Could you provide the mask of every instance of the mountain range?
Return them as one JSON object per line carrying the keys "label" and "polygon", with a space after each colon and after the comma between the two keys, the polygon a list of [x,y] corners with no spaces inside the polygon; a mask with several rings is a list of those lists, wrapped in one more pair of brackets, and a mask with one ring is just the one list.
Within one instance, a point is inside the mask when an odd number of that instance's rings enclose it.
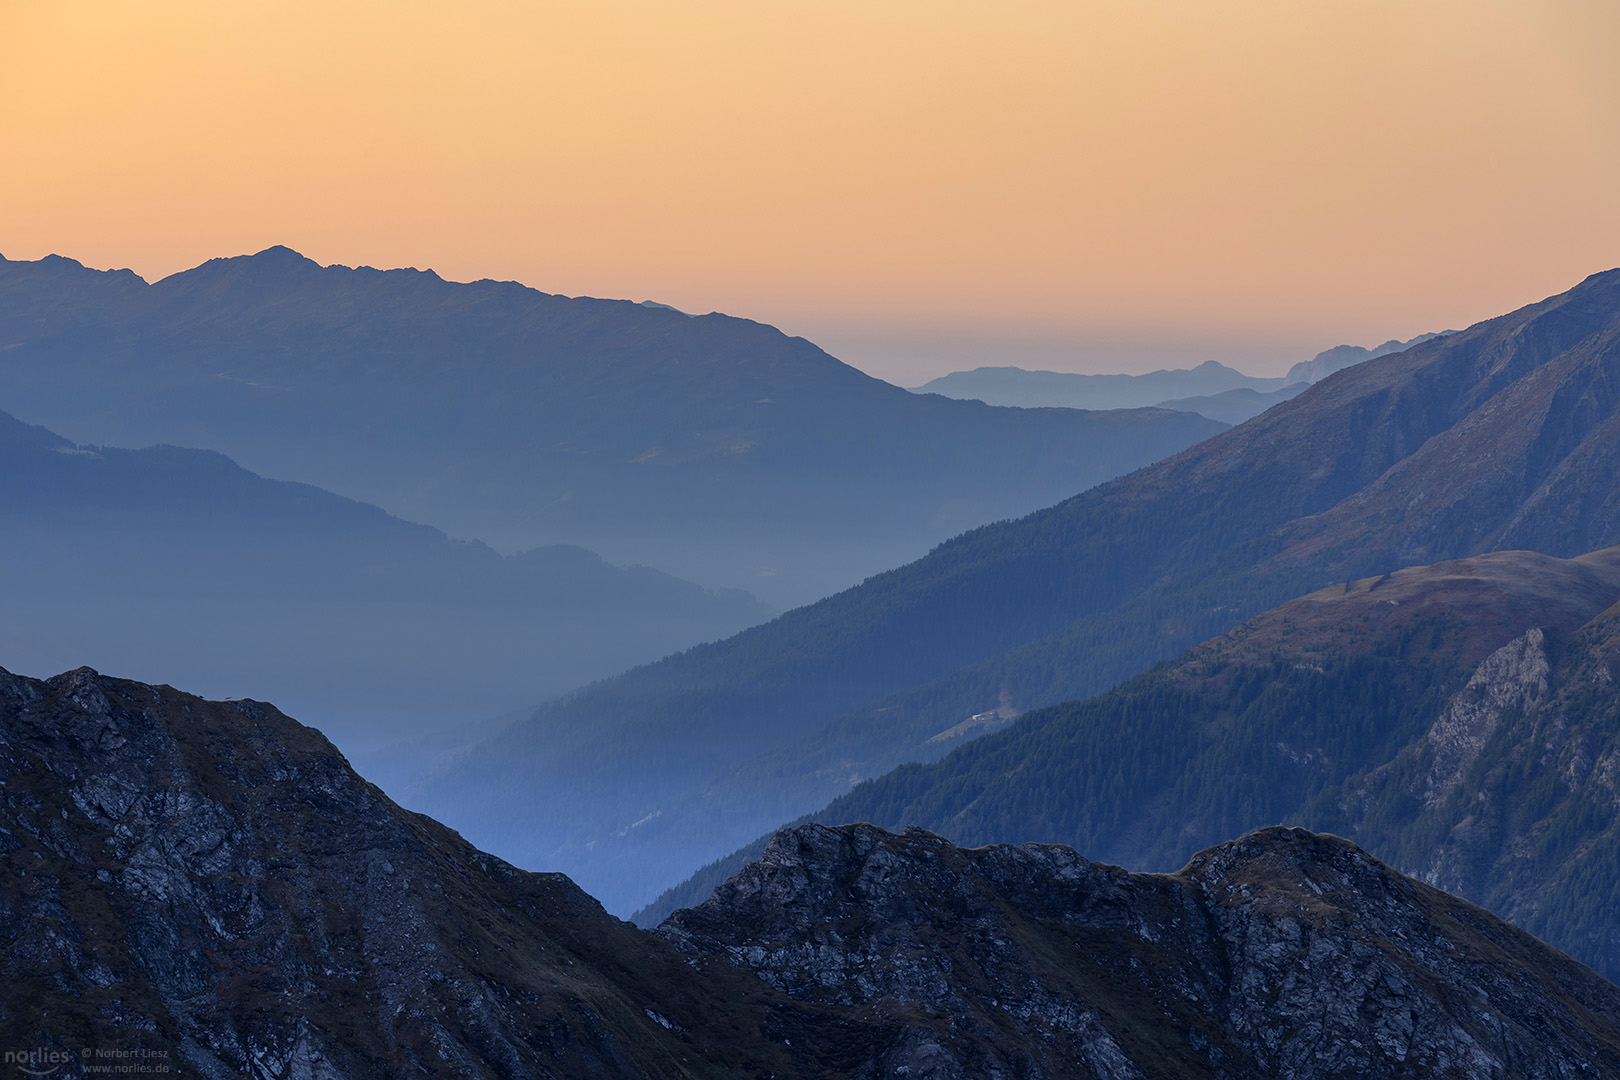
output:
{"label": "mountain range", "polygon": [[[1286,603],[1098,697],[1033,711],[1006,730],[962,746],[937,764],[904,767],[857,787],[807,820],[924,827],[965,846],[1041,839],[1069,844],[1097,859],[1144,870],[1172,871],[1219,838],[1281,822],[1345,835],[1410,874],[1484,905],[1612,977],[1620,976],[1620,702],[1612,687],[1620,659],[1620,547],[1566,561],[1530,552],[1500,552],[1343,583]],[[673,908],[696,903],[765,847],[765,837],[676,889],[637,920],[654,923]]]}
{"label": "mountain range", "polygon": [[[970,529],[914,561],[764,623],[584,687],[592,675],[760,619],[761,604],[556,543],[512,555],[311,486],[266,480],[213,450],[76,442],[0,413],[0,649],[41,671],[70,655],[232,690],[239,700],[213,701],[80,668],[46,681],[0,672],[0,929],[7,939],[0,1037],[30,1072],[130,1055],[198,1076],[1210,1076],[1620,1075],[1620,877],[1620,270],[1464,331],[1317,357],[1311,385],[1208,395],[1278,401],[1233,429],[1174,410],[1007,409],[889,388],[757,323],[406,272],[326,267],[278,248],[153,283],[56,259],[0,265],[0,367],[17,399],[111,428],[173,425],[312,462],[474,515],[558,481],[571,484],[549,519],[625,544],[635,525],[701,546],[717,566],[805,514],[828,539],[861,502],[917,511],[973,487],[1012,506],[1078,463],[1100,475],[1196,423],[1219,433],[1039,512]],[[439,767],[396,791],[502,855],[497,859],[364,782],[325,737],[242,692],[312,693],[322,715],[399,736],[423,718],[476,717],[578,686],[531,711],[412,744]],[[940,416],[983,444],[941,449]],[[1024,484],[1018,454],[1048,471]]]}
{"label": "mountain range", "polygon": [[810,826],[777,835],[762,857],[705,903],[646,933],[612,918],[563,875],[526,873],[476,849],[437,822],[401,809],[354,773],[328,740],[260,701],[217,702],[79,669],[43,682],[0,672],[0,913],[0,1034],[7,1060],[34,1075],[87,1075],[102,1070],[215,1078],[572,1077],[1076,1077],[1085,1080],[1357,1076],[1559,1077],[1620,1074],[1620,988],[1475,906],[1394,872],[1346,841],[1295,830],[1270,829],[1202,852],[1174,875],[1129,874],[1051,844],[960,850],[932,833]]}
{"label": "mountain range", "polygon": [[428,271],[322,266],[282,246],[250,256],[216,260],[150,284],[128,271],[94,271],[64,257],[0,262],[0,407],[81,443],[139,447],[163,443],[215,450],[264,475],[309,482],[509,553],[560,543],[584,546],[614,563],[650,565],[711,587],[742,587],[780,608],[811,601],[913,557],[965,528],[1026,512],[1189,446],[1223,428],[1218,422],[1171,410],[1082,413],[1069,410],[1021,411],[913,394],[869,376],[768,325],[718,314],[690,316],[666,306],[547,294],[510,282],[451,283]]}
{"label": "mountain range", "polygon": [[1570,558],[1620,541],[1620,272],[1610,270],[1564,293],[1461,331],[1343,369],[1244,424],[1160,462],[1024,518],[969,531],[914,562],[732,638],[688,651],[549,703],[406,798],[516,862],[568,871],[615,911],[633,911],[701,866],[899,764],[940,758],[962,739],[995,730],[1025,710],[1085,698],[1283,602],[1325,586],[1484,552],[1524,549]]}
{"label": "mountain range", "polygon": [[1053,407],[1088,409],[1151,407],[1169,399],[1218,394],[1235,389],[1248,389],[1260,393],[1271,393],[1289,385],[1285,378],[1252,377],[1211,359],[1188,369],[1163,369],[1141,374],[1084,374],[1023,369],[1011,366],[991,366],[952,372],[913,388],[913,392],[1022,408]]}
{"label": "mountain range", "polygon": [[1138,375],[1065,373],[1006,367],[986,367],[949,373],[914,389],[918,393],[934,393],[958,399],[971,399],[1002,406],[1094,409],[1156,407],[1193,412],[1234,426],[1293,396],[1312,383],[1346,367],[1403,350],[1451,332],[1421,334],[1407,341],[1391,340],[1373,348],[1342,344],[1292,366],[1282,378],[1253,377],[1212,360],[1188,369],[1160,370]]}
{"label": "mountain range", "polygon": [[135,450],[80,445],[0,412],[0,652],[14,669],[42,672],[85,661],[234,696],[273,695],[296,706],[354,753],[438,728],[482,720],[703,640],[718,638],[770,616],[770,611],[746,593],[718,594],[653,570],[612,566],[583,548],[552,546],[509,557],[311,486],[267,480],[212,452],[161,446]]}

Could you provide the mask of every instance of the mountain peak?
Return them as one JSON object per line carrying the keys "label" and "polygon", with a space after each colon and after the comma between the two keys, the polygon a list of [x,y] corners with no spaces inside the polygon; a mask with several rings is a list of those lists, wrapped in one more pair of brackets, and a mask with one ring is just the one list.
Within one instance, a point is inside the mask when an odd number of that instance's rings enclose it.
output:
{"label": "mountain peak", "polygon": [[1368,871],[1396,877],[1396,873],[1350,841],[1329,833],[1320,833],[1297,827],[1269,826],[1198,852],[1176,876],[1198,881],[1209,887],[1222,883],[1237,870],[1250,877],[1258,873],[1278,881],[1293,882],[1303,878],[1308,881],[1327,871],[1343,872],[1352,865]]}
{"label": "mountain peak", "polygon": [[158,283],[170,290],[200,283],[210,287],[246,283],[260,286],[304,280],[324,269],[317,262],[284,245],[275,245],[252,254],[213,258],[189,269],[172,274]]}
{"label": "mountain peak", "polygon": [[277,244],[245,257],[257,261],[279,261],[291,263],[314,263],[310,259],[299,252],[285,245]]}
{"label": "mountain peak", "polygon": [[322,265],[286,245],[274,245],[253,254],[220,260],[211,260],[211,262],[223,262],[247,268],[257,273],[271,273],[286,274],[322,270]]}
{"label": "mountain peak", "polygon": [[[1135,1076],[1239,1075],[1392,1077],[1449,1073],[1462,1060],[1480,1064],[1469,1076],[1570,1067],[1579,1061],[1620,1062],[1613,1040],[1620,990],[1480,909],[1395,872],[1348,841],[1299,829],[1268,828],[1204,852],[1178,875],[1135,874],[1087,860],[1064,845],[1027,844],[961,848],[921,829],[898,835],[861,823],[834,827],[807,825],[777,833],[764,857],[718,888],[704,905],[675,912],[657,931],[704,970],[718,959],[741,965],[790,998],[827,1007],[910,1010],[937,1022],[908,1029],[884,1064],[894,1074],[991,1075],[1002,1054],[1056,1075]],[[1400,1024],[1400,1039],[1368,1035]],[[1465,1002],[1449,988],[1470,986]]]}
{"label": "mountain peak", "polygon": [[1593,273],[1576,286],[1577,289],[1592,285],[1620,283],[1620,266],[1610,269]]}

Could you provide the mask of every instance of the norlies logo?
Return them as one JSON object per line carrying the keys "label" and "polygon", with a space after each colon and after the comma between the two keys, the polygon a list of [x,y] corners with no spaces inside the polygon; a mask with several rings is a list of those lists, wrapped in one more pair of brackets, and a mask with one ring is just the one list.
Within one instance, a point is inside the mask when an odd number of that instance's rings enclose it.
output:
{"label": "norlies logo", "polygon": [[109,1075],[141,1075],[164,1074],[171,1072],[170,1054],[168,1050],[144,1048],[116,1049],[86,1047],[76,1052],[42,1047],[28,1050],[8,1050],[0,1054],[0,1064],[16,1067],[22,1074],[33,1077]]}
{"label": "norlies logo", "polygon": [[22,1051],[6,1050],[1,1058],[4,1064],[15,1065],[25,1074],[33,1076],[47,1076],[57,1072],[63,1065],[80,1060],[80,1056],[69,1051],[43,1048]]}

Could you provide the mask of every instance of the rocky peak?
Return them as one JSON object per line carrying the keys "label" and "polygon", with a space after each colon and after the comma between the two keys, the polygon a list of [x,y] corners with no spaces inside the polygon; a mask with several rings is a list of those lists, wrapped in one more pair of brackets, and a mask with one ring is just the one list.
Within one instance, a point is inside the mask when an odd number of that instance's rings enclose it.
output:
{"label": "rocky peak", "polygon": [[744,1057],[760,1071],[798,1076],[783,1044],[760,1034],[759,992],[721,971],[700,983],[671,949],[616,920],[562,875],[525,873],[475,849],[436,822],[401,809],[353,772],[326,739],[261,702],[210,702],[163,687],[111,679],[84,668],[42,682],[0,672],[0,856],[9,872],[0,878],[0,1043],[79,1054],[86,1047],[149,1055],[182,1076],[295,1078],[608,1076],[745,1076]]}
{"label": "rocky peak", "polygon": [[1547,655],[1545,633],[1539,628],[1534,628],[1494,652],[1477,668],[1462,691],[1455,696],[1424,738],[1433,757],[1424,798],[1425,807],[1431,807],[1453,795],[1487,743],[1511,712],[1533,706],[1547,695],[1552,667]]}
{"label": "rocky peak", "polygon": [[164,1061],[176,1075],[324,1080],[382,1077],[1028,1077],[1130,1078],[1620,1076],[1620,989],[1477,908],[1392,872],[1345,840],[1274,828],[1201,853],[1177,875],[1139,875],[1087,861],[1068,847],[1031,844],[962,849],[922,829],[895,835],[868,825],[790,829],[701,907],[676,913],[655,936],[616,921],[562,875],[526,873],[476,850],[438,823],[401,809],[353,772],[325,738],[258,701],[213,702],[80,669],[45,681],[0,676],[0,1043],[66,1055],[98,1048]]}
{"label": "rocky peak", "polygon": [[798,1000],[886,1009],[905,1018],[905,1034],[882,1065],[911,1075],[952,1076],[1557,1076],[1620,1071],[1620,989],[1478,908],[1394,872],[1347,841],[1292,829],[1271,828],[1200,853],[1177,875],[1142,875],[1088,862],[1067,847],[1029,844],[960,849],[921,829],[894,835],[869,825],[807,826],[776,834],[764,855],[697,908],[676,912],[658,931],[700,965],[728,959]]}

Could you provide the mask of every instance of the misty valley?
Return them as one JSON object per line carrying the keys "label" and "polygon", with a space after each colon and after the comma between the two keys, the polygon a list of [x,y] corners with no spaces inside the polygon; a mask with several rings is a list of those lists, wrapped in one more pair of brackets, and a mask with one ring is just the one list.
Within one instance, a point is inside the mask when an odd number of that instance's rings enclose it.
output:
{"label": "misty valley", "polygon": [[196,1077],[1085,1077],[1620,1077],[1620,269],[1468,326],[1300,357],[1284,376],[1256,377],[1214,360],[1144,373],[1084,375],[989,364],[903,389],[762,321],[406,270],[328,265],[276,246],[152,280],[59,257],[0,261],[0,914],[0,1052],[30,1075],[91,1075],[95,1046]]}

